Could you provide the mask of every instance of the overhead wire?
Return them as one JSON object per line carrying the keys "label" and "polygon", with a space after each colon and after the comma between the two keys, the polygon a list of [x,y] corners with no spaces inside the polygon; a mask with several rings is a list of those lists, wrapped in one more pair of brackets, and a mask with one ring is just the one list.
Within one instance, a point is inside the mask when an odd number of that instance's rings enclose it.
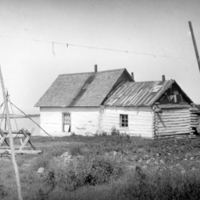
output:
{"label": "overhead wire", "polygon": [[19,39],[23,40],[27,40],[32,41],[46,43],[51,43],[52,47],[52,52],[55,57],[55,44],[61,45],[65,45],[67,47],[71,46],[73,47],[84,48],[100,50],[107,51],[117,52],[133,54],[141,55],[146,56],[152,56],[156,58],[157,57],[169,58],[174,59],[191,60],[196,60],[192,58],[181,57],[177,56],[173,56],[158,54],[148,53],[140,52],[125,50],[110,48],[101,47],[85,45],[71,43],[63,42],[54,41],[44,40],[37,39],[27,38],[16,36],[12,36],[8,35],[0,34],[0,37],[6,37]]}

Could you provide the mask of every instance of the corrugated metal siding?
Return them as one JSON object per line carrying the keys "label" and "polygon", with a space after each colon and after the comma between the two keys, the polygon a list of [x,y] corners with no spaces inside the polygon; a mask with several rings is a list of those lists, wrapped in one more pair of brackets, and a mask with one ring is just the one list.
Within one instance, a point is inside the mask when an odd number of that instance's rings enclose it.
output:
{"label": "corrugated metal siding", "polygon": [[[103,128],[103,130],[109,134],[110,134],[113,127],[114,127],[120,131],[120,133],[125,133],[130,135],[131,136],[139,136],[148,138],[152,138],[154,129],[153,128],[153,113],[151,109],[149,108],[144,109],[134,108],[126,108],[128,109],[122,108],[111,108],[107,107],[104,111]],[[120,114],[127,114],[128,116],[129,126],[127,127],[120,127]]]}
{"label": "corrugated metal siding", "polygon": [[[174,82],[173,80],[169,80],[170,81],[161,81],[141,82],[126,82],[116,89],[116,91],[111,94],[111,95],[105,103],[106,106],[137,106],[149,106],[153,104],[161,94],[171,86]],[[157,86],[158,90],[156,92],[156,88]]]}

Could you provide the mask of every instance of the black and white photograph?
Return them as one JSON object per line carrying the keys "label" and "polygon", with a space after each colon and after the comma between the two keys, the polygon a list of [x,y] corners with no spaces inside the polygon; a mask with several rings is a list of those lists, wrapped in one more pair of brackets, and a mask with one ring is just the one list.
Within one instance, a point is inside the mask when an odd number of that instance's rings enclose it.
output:
{"label": "black and white photograph", "polygon": [[200,200],[200,48],[200,0],[0,0],[0,199],[5,200]]}

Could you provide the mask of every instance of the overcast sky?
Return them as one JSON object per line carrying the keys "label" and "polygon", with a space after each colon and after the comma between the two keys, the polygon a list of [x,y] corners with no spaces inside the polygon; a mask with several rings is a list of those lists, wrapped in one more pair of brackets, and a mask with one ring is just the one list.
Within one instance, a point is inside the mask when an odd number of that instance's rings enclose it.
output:
{"label": "overcast sky", "polygon": [[[134,72],[136,81],[145,81],[160,80],[163,73],[167,79],[175,79],[182,88],[195,103],[200,103],[200,76],[188,24],[188,21],[192,21],[193,27],[198,47],[200,51],[200,0],[153,0],[0,0],[0,61],[6,87],[9,90],[11,101],[28,113],[39,113],[39,109],[33,106],[49,87],[59,74],[89,72],[94,70],[94,64],[98,64],[98,71],[125,68],[130,72]],[[74,44],[86,46],[90,46],[120,50],[128,52],[122,52],[101,50],[71,46],[70,44]],[[3,101],[2,95],[0,95],[0,100]],[[56,42],[64,43],[58,45]]]}

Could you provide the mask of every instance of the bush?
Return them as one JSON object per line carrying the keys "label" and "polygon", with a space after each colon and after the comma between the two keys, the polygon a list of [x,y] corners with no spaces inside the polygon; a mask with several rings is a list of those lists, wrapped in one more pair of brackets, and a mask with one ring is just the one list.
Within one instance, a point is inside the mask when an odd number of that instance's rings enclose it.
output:
{"label": "bush", "polygon": [[108,134],[108,133],[104,131],[99,135],[102,136],[107,136]]}
{"label": "bush", "polygon": [[0,197],[3,198],[7,196],[8,194],[6,190],[5,189],[4,185],[0,185]]}
{"label": "bush", "polygon": [[47,154],[41,154],[41,155],[37,157],[32,167],[34,170],[38,170],[41,166],[42,167],[46,169],[49,167],[49,163],[52,157],[51,155]]}
{"label": "bush", "polygon": [[83,154],[80,146],[75,145],[70,147],[69,151],[72,156],[76,156],[81,155]]}
{"label": "bush", "polygon": [[[120,165],[113,162],[115,161],[108,160],[98,157],[92,157],[94,158],[89,157],[85,158],[84,157],[79,159],[74,159],[71,161],[66,165],[61,165],[56,162],[51,166],[51,170],[47,176],[48,177],[53,177],[50,182],[49,178],[45,179],[48,180],[46,182],[52,185],[53,184],[58,186],[65,190],[70,191],[76,190],[77,188],[88,185],[93,185],[93,186],[101,184],[107,183],[112,179],[116,179],[123,174],[123,171]],[[52,175],[53,172],[53,176]]]}
{"label": "bush", "polygon": [[174,199],[178,200],[187,199],[200,199],[200,178],[197,174],[188,172],[188,174],[182,175],[181,172],[166,170],[161,173],[157,172],[159,171],[153,172],[147,172],[143,171],[140,167],[136,168],[135,173],[130,175],[125,183],[114,189],[119,192],[119,199],[133,199],[146,200],[151,199],[158,200],[162,199],[163,200]]}
{"label": "bush", "polygon": [[119,129],[118,131],[114,125],[111,130],[111,135],[114,136],[119,136],[120,134]]}

